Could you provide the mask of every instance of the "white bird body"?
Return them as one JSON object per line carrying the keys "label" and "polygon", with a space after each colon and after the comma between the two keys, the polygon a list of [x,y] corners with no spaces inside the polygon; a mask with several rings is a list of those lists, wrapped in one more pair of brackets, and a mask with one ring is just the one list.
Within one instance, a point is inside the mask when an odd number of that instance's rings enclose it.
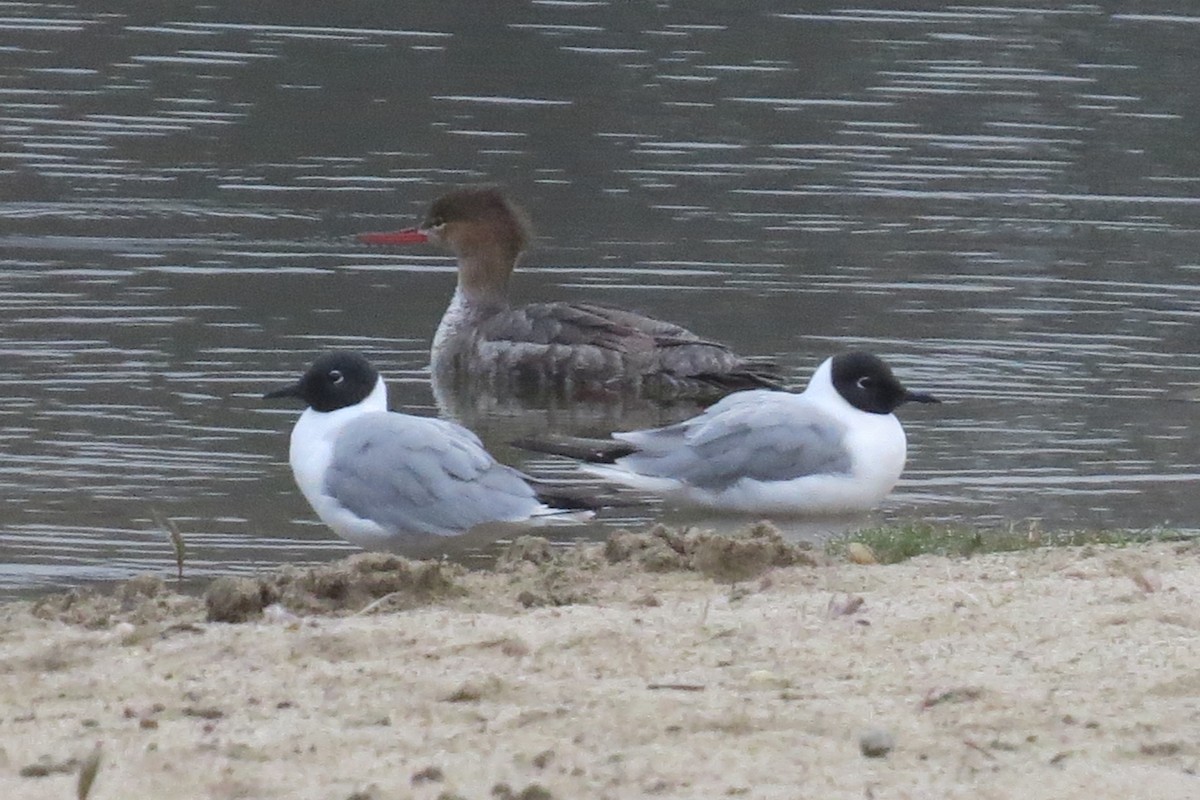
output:
{"label": "white bird body", "polygon": [[664,428],[613,434],[613,438],[636,449],[608,464],[588,464],[585,471],[633,488],[652,492],[683,503],[732,511],[762,513],[832,514],[866,510],[877,506],[897,483],[905,464],[907,445],[904,429],[890,409],[905,401],[936,402],[932,397],[905,390],[881,361],[865,354],[867,371],[832,379],[833,359],[822,362],[802,394],[758,389],[731,394],[696,417]]}
{"label": "white bird body", "polygon": [[387,413],[386,387],[381,377],[369,397],[359,405],[347,407],[328,412],[319,412],[309,407],[303,412],[292,430],[289,446],[289,462],[298,487],[319,518],[341,537],[368,550],[376,549],[390,538],[390,533],[377,523],[358,516],[336,501],[325,489],[325,477],[332,461],[337,437],[346,424],[369,413]]}
{"label": "white bird body", "polygon": [[[487,523],[552,521],[570,514],[543,503],[521,473],[492,459],[475,435],[453,422],[388,412],[386,384],[364,360],[360,362],[369,372],[356,373],[354,362],[331,361],[313,369],[298,383],[268,396],[302,396],[311,403],[291,430],[289,460],[297,485],[319,518],[342,538],[369,550],[387,550],[414,540],[462,534]],[[338,375],[337,398],[328,375]],[[313,405],[313,396],[329,406],[324,410]],[[348,354],[330,354],[345,359]]]}

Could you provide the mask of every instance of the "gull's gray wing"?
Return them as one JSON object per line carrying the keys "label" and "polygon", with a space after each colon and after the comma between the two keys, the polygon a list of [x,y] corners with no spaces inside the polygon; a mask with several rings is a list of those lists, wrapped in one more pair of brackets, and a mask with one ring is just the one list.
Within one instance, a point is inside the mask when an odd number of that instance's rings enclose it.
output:
{"label": "gull's gray wing", "polygon": [[844,445],[845,426],[796,394],[764,390],[742,392],[729,396],[697,417],[663,428],[613,435],[637,447],[639,451],[616,461],[620,466],[642,475],[675,479],[699,488],[720,491],[745,478],[763,481],[784,481],[816,474],[848,474],[852,467],[850,454]]}
{"label": "gull's gray wing", "polygon": [[343,427],[336,442],[325,485],[326,491],[347,509],[392,531],[420,534],[455,535],[484,522],[525,519],[542,506],[519,472],[495,461],[471,432],[453,422],[381,412],[362,416]]}

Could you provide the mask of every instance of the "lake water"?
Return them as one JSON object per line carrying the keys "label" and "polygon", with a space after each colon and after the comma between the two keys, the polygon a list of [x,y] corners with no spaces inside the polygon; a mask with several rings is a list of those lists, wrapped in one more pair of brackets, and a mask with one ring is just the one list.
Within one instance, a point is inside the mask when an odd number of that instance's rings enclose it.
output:
{"label": "lake water", "polygon": [[[797,384],[828,354],[856,346],[881,353],[908,384],[940,394],[946,404],[901,409],[910,440],[909,468],[893,497],[866,521],[932,520],[1002,527],[1036,520],[1044,528],[1200,528],[1200,18],[1185,1],[1137,4],[1138,13],[1111,13],[1112,4],[1038,8],[943,5],[810,12],[791,2],[670,4],[548,0],[520,4],[453,1],[436,3],[250,4],[0,3],[0,385],[0,592],[12,594],[173,568],[174,556],[158,518],[171,520],[187,541],[189,574],[199,576],[330,558],[353,551],[313,520],[286,467],[287,434],[299,410],[264,405],[261,392],[294,377],[321,349],[361,348],[391,380],[393,407],[438,414],[427,376],[428,344],[454,284],[452,261],[430,249],[382,251],[357,245],[353,233],[408,225],[439,192],[460,183],[500,182],[529,209],[540,234],[514,286],[521,299],[584,298],[637,308],[778,361]],[[574,409],[531,415],[481,402],[479,409],[444,408],[472,424],[500,457],[539,474],[563,474],[565,465],[514,451],[505,443],[532,425],[575,429],[645,422],[644,408],[608,417]],[[609,513],[571,535],[594,537],[658,513],[654,506]]]}

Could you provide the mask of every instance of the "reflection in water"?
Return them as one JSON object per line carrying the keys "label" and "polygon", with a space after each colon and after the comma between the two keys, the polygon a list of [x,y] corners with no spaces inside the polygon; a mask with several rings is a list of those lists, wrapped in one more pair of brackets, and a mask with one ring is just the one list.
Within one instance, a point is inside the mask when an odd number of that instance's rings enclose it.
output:
{"label": "reflection in water", "polygon": [[612,431],[661,426],[693,416],[704,408],[693,400],[665,403],[619,388],[606,392],[590,386],[586,392],[543,392],[531,393],[495,392],[487,381],[477,381],[457,370],[432,370],[430,384],[439,415],[454,420],[485,437],[495,427],[497,434],[516,439],[551,431],[587,437],[605,436]]}
{"label": "reflection in water", "polygon": [[[310,3],[283,10],[219,3],[196,8],[14,4],[0,18],[7,67],[0,75],[1,346],[5,403],[0,406],[1,588],[59,586],[174,565],[154,512],[172,518],[188,538],[191,569],[198,575],[330,557],[348,549],[313,522],[286,474],[286,437],[296,412],[263,408],[257,396],[332,346],[362,350],[385,371],[400,406],[436,414],[427,368],[429,344],[455,280],[445,258],[366,251],[351,234],[411,221],[443,187],[481,181],[502,183],[528,203],[543,231],[513,289],[523,300],[582,299],[638,309],[780,362],[796,383],[829,353],[860,346],[884,356],[903,378],[951,401],[906,417],[910,468],[881,516],[1002,524],[1037,517],[1047,527],[1198,527],[1200,271],[1196,261],[1200,175],[1192,120],[1200,78],[1190,6],[1171,1],[1145,13],[1107,14],[1096,6],[799,11],[791,4],[667,7],[642,4],[444,4],[361,6],[349,20],[342,8]],[[573,405],[522,419],[478,396],[451,396],[437,388],[437,406],[479,429],[493,452],[532,471],[564,469],[506,448],[525,426],[588,427],[593,412]],[[647,426],[637,408],[597,411],[597,425]],[[589,537],[656,512],[656,508],[604,515]]]}

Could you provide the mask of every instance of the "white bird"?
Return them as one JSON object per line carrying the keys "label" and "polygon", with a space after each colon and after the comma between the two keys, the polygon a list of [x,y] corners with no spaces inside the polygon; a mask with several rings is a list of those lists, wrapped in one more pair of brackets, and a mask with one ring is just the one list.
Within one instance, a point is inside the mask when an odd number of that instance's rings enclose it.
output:
{"label": "white bird", "polygon": [[906,390],[883,361],[870,353],[854,352],[829,358],[821,364],[802,393],[754,389],[729,395],[697,416],[668,427],[612,434],[612,440],[583,449],[572,444],[521,443],[525,446],[595,462],[584,467],[592,474],[684,503],[725,510],[760,513],[832,514],[867,510],[877,505],[897,483],[906,459],[906,435],[893,411],[904,402],[937,403],[932,395]]}
{"label": "white bird", "polygon": [[308,405],[291,432],[289,459],[297,485],[319,518],[341,537],[368,550],[389,550],[413,541],[461,534],[486,523],[546,520],[571,514],[569,510],[546,504],[523,474],[494,460],[473,433],[453,422],[388,412],[386,382],[360,353],[332,352],[320,356],[297,382],[265,394],[265,399],[299,397]]}

